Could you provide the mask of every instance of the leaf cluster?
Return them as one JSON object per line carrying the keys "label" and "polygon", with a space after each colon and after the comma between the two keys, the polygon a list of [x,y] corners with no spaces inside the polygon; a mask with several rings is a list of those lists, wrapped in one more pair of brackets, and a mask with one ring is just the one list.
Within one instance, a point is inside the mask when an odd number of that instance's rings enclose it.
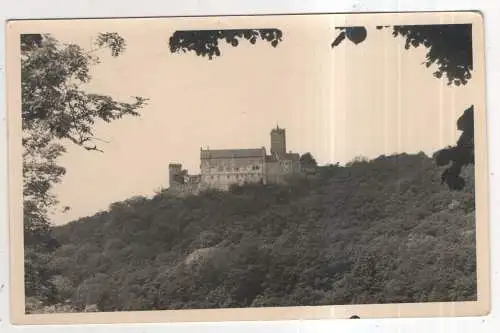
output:
{"label": "leaf cluster", "polygon": [[195,30],[175,31],[169,40],[170,51],[173,53],[180,52],[194,51],[196,55],[204,57],[207,56],[210,60],[221,55],[221,51],[219,45],[219,41],[224,41],[234,47],[238,46],[241,40],[248,40],[253,46],[259,39],[268,42],[275,48],[282,39],[283,33],[278,29],[227,29],[225,30]]}

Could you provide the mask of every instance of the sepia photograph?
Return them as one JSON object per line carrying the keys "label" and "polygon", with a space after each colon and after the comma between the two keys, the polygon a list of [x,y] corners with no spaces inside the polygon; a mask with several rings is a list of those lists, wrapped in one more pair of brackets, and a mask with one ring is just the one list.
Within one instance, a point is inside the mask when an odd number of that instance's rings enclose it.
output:
{"label": "sepia photograph", "polygon": [[489,249],[483,22],[480,14],[473,12],[329,14],[98,19],[16,20],[7,23],[7,63],[12,321],[24,324],[56,324],[187,321],[208,321],[484,315],[489,312]]}

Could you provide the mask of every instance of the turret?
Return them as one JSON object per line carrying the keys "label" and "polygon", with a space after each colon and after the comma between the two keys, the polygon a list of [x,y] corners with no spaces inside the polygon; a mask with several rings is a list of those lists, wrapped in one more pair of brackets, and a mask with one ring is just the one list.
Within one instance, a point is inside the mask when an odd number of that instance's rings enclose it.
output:
{"label": "turret", "polygon": [[282,156],[286,155],[286,136],[285,129],[279,128],[279,126],[276,126],[276,128],[272,129],[270,134],[271,140],[271,149],[270,151],[272,155],[275,155]]}
{"label": "turret", "polygon": [[172,187],[175,182],[176,184],[176,176],[179,176],[182,172],[182,164],[176,163],[170,163],[169,166],[169,183],[171,187]]}

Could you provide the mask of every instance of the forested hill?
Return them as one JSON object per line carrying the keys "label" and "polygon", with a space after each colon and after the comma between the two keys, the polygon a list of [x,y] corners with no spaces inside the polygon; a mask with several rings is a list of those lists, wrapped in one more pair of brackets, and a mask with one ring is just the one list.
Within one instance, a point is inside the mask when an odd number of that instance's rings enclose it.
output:
{"label": "forested hill", "polygon": [[284,186],[255,185],[235,188],[230,192],[210,192],[186,198],[173,198],[165,192],[150,199],[136,198],[111,205],[110,210],[55,228],[54,233],[61,245],[52,264],[61,271],[55,282],[62,300],[69,299],[72,306],[82,309],[86,305],[95,305],[101,311],[126,310],[335,304],[475,300],[476,294],[474,192],[473,168],[466,170],[467,187],[462,191],[450,191],[440,180],[441,171],[430,158],[423,154],[413,155],[404,154],[351,163],[346,167],[332,166],[321,167],[316,175]]}

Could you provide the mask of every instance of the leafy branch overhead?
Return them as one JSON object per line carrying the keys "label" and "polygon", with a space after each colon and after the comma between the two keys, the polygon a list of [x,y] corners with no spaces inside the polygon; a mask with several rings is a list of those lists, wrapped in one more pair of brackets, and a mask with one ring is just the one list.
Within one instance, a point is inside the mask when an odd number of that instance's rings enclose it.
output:
{"label": "leafy branch overhead", "polygon": [[[473,69],[472,44],[472,28],[471,24],[438,24],[434,25],[400,25],[392,26],[393,31],[392,34],[395,38],[399,36],[405,38],[405,49],[416,48],[422,45],[428,50],[424,63],[426,67],[437,65],[437,70],[433,73],[435,77],[440,78],[445,75],[449,85],[454,84],[458,86],[466,84],[471,77],[471,73]],[[346,37],[357,45],[366,39],[367,32],[365,27],[336,27],[340,32],[332,44],[332,48],[338,46]],[[377,26],[378,31],[390,27],[388,26]]]}
{"label": "leafy branch overhead", "polygon": [[169,45],[171,53],[194,51],[199,56],[207,57],[212,60],[214,56],[220,56],[221,52],[219,46],[219,41],[224,41],[234,47],[238,46],[242,39],[248,40],[253,46],[260,39],[268,42],[275,48],[282,40],[283,33],[278,29],[228,29],[226,30],[193,30],[177,31],[169,38]]}
{"label": "leafy branch overhead", "polygon": [[[141,97],[135,97],[132,103],[119,102],[106,95],[88,93],[81,89],[81,85],[87,83],[91,80],[90,67],[98,63],[99,59],[84,50],[76,44],[62,45],[52,37],[48,35],[40,36],[24,35],[21,37],[23,54],[22,61],[22,109],[23,129],[28,131],[41,126],[50,139],[66,139],[88,150],[99,150],[95,145],[89,145],[94,138],[93,129],[94,123],[98,120],[109,122],[127,115],[138,116],[138,110],[144,106],[146,99]],[[112,50],[112,55],[117,56],[122,52],[125,44],[117,34],[106,33],[98,36],[96,44],[102,46],[109,46]]]}

